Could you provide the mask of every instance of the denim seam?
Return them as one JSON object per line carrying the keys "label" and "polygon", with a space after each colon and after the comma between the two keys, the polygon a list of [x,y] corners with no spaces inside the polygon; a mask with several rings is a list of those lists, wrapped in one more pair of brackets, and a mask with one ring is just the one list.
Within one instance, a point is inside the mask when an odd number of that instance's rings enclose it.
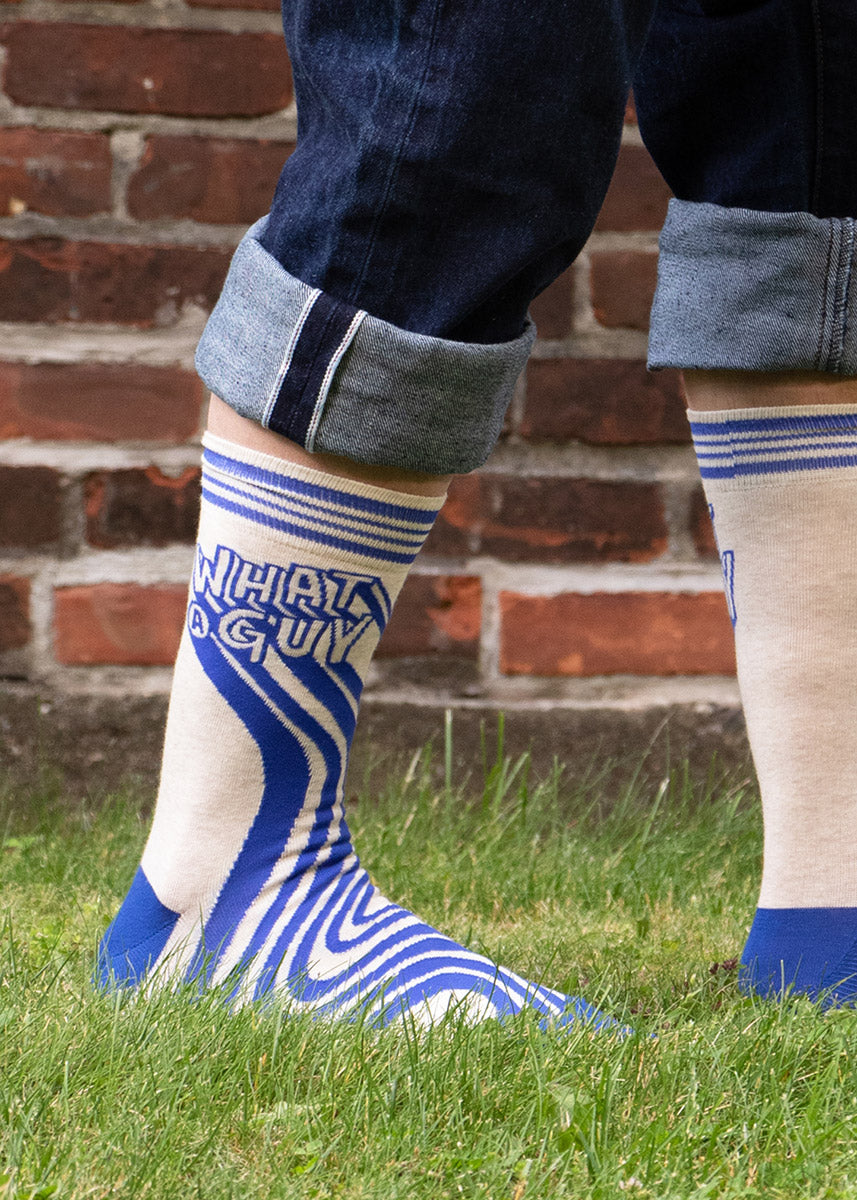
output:
{"label": "denim seam", "polygon": [[295,348],[300,337],[305,324],[313,307],[321,294],[320,289],[314,289],[304,304],[286,348],[281,365],[276,377],[262,417],[261,424],[265,427],[269,427],[269,422],[292,363]]}
{"label": "denim seam", "polygon": [[383,216],[386,212],[405,146],[413,130],[420,100],[423,93],[436,46],[439,15],[442,0],[435,0],[423,71],[420,77],[406,125],[399,142],[395,156],[391,162],[384,190],[368,235],[363,259],[347,298],[347,302],[353,304],[363,285],[372,255],[375,249],[378,230]]}
{"label": "denim seam", "polygon": [[831,219],[827,224],[827,249],[824,273],[821,316],[819,328],[815,366],[817,370],[825,370],[830,360],[831,333],[829,316],[830,302],[830,295],[835,275],[833,264],[833,259],[836,242],[836,228],[835,221]]}
{"label": "denim seam", "polygon": [[841,218],[842,243],[840,257],[839,284],[835,301],[834,320],[836,335],[835,370],[838,374],[841,370],[847,335],[848,309],[855,245],[855,220],[851,218]]}
{"label": "denim seam", "polygon": [[357,310],[348,328],[339,345],[329,360],[315,403],[312,417],[308,426],[305,438],[305,446],[308,451],[313,452],[316,437],[330,389],[337,369],[344,355],[354,338],[363,320],[367,314],[364,310]]}

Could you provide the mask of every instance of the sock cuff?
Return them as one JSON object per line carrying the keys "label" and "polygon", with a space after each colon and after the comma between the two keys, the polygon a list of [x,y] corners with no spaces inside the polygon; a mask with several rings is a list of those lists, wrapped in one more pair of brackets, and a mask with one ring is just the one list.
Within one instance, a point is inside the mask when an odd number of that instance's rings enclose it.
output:
{"label": "sock cuff", "polygon": [[296,543],[323,549],[338,556],[391,567],[410,566],[423,544],[443,499],[414,497],[286,463],[282,460],[244,448],[207,434],[204,441],[202,495],[206,504],[292,539]]}
{"label": "sock cuff", "polygon": [[427,520],[434,520],[447,496],[423,496],[366,483],[287,461],[274,456],[239,445],[207,431],[203,437],[204,451],[212,454],[204,454],[204,460],[217,456],[256,469],[262,487],[265,481],[275,489],[279,489],[282,480],[294,480],[356,497],[361,497],[392,508],[406,509],[418,519],[423,514]]}
{"label": "sock cuff", "polygon": [[814,405],[727,410],[712,412],[688,411],[688,417],[703,481],[728,481],[756,483],[772,478],[780,482],[789,477],[824,472],[839,477],[844,473],[857,476],[857,412],[848,405]]}

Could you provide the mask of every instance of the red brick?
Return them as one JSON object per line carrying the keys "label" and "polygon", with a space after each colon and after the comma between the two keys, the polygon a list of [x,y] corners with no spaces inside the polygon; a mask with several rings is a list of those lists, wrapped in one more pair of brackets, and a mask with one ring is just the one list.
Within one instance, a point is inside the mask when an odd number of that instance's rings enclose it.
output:
{"label": "red brick", "polygon": [[199,7],[229,9],[244,9],[274,11],[279,12],[281,7],[280,0],[186,0],[193,7]]}
{"label": "red brick", "polygon": [[27,579],[8,575],[0,576],[0,652],[17,649],[27,644],[30,639],[31,631],[29,612],[30,585]]}
{"label": "red brick", "polygon": [[18,215],[22,205],[27,210],[55,216],[85,216],[109,210],[111,205],[111,156],[108,138],[103,134],[69,131],[42,130],[31,128],[0,128],[0,214]]}
{"label": "red brick", "polygon": [[0,362],[0,438],[22,437],[68,440],[181,442],[193,437],[198,430],[205,388],[195,374],[177,368],[122,364],[81,363],[69,364],[25,364]]}
{"label": "red brick", "polygon": [[568,593],[542,598],[502,592],[500,596],[501,628],[501,669],[504,673],[545,676],[660,675],[733,674],[735,669],[732,630],[722,592],[697,594],[629,592],[586,595]]}
{"label": "red brick", "polygon": [[72,109],[198,116],[250,116],[279,111],[292,99],[291,73],[283,41],[274,33],[232,33],[208,30],[176,30],[24,21],[7,27],[5,34],[8,56],[4,90],[16,103]]}
{"label": "red brick", "polygon": [[660,230],[666,216],[667,206],[672,193],[646,149],[642,146],[624,145],[621,149],[609,189],[595,226],[596,231]]}
{"label": "red brick", "polygon": [[648,329],[649,315],[657,278],[657,254],[641,251],[594,252],[591,261],[591,299],[596,318],[600,324],[609,327],[623,327],[642,330]]}
{"label": "red brick", "polygon": [[294,148],[293,143],[197,137],[171,137],[158,135],[148,138],[140,165],[128,185],[128,205],[131,215],[138,219],[187,218],[202,222],[244,224],[253,222],[268,211],[275,186],[284,162]]}
{"label": "red brick", "polygon": [[189,468],[176,477],[164,475],[155,467],[96,472],[86,477],[84,484],[84,496],[87,541],[93,546],[104,548],[139,546],[162,546],[177,542],[194,543],[196,536],[199,515],[200,473],[197,468]]}
{"label": "red brick", "polygon": [[172,323],[185,303],[196,303],[211,308],[217,298],[229,263],[230,253],[216,249],[179,246],[151,246],[63,241],[59,239],[39,238],[19,241],[0,241],[0,320],[31,322],[85,321],[130,324],[145,327]]}
{"label": "red brick", "polygon": [[652,560],[666,549],[667,533],[661,495],[657,485],[632,482],[608,482],[580,479],[502,476],[485,473],[454,479],[447,501],[425,547],[428,553],[461,556],[485,554],[505,561],[547,563],[599,562],[612,561],[639,562]]}
{"label": "red brick", "polygon": [[539,337],[543,340],[566,338],[571,331],[573,320],[574,292],[574,272],[570,269],[561,275],[531,303],[530,312],[536,325]]}
{"label": "red brick", "polygon": [[719,555],[714,530],[709,514],[709,507],[702,488],[700,486],[694,493],[691,501],[690,526],[696,550],[700,557],[711,560],[719,560]]}
{"label": "red brick", "polygon": [[61,535],[62,523],[61,485],[59,474],[48,467],[18,467],[0,466],[0,546],[27,549],[39,549],[56,542]]}
{"label": "red brick", "polygon": [[474,659],[478,657],[481,620],[481,580],[474,576],[437,576],[414,574],[406,582],[378,649],[379,657],[395,657],[445,655]]}
{"label": "red brick", "polygon": [[63,665],[171,665],[175,659],[182,630],[187,600],[187,591],[184,587],[165,585],[147,587],[131,583],[104,583],[56,589],[54,597],[55,656]]}
{"label": "red brick", "polygon": [[690,437],[678,372],[673,371],[647,372],[644,362],[627,360],[575,359],[531,360],[527,370],[527,392],[520,433],[528,439],[561,441],[575,439],[591,444],[621,445],[690,442]]}

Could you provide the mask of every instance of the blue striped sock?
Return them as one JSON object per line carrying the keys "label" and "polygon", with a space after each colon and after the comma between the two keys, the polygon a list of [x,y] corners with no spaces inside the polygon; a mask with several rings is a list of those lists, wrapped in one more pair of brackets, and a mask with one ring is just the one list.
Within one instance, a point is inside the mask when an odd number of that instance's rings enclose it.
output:
{"label": "blue striped sock", "polygon": [[191,982],[227,987],[235,1002],[282,995],[294,1009],[344,1017],[360,1012],[383,1024],[406,1013],[423,1023],[459,1007],[472,1019],[503,1017],[529,1006],[550,1023],[612,1023],[583,1001],[524,980],[460,946],[378,893],[352,848],[343,808],[343,779],[366,668],[404,577],[432,524],[440,501],[401,495],[304,470],[207,438],[204,461],[203,510],[186,626],[171,699],[161,788],[151,834],[131,890],[101,943],[99,972],[102,986]]}

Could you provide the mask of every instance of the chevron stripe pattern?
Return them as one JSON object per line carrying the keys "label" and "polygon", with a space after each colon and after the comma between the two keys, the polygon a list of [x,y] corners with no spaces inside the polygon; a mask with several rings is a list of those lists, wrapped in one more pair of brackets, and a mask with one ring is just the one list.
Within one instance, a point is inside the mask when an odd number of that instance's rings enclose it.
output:
{"label": "chevron stripe pattern", "polygon": [[[172,910],[156,893],[141,867],[121,911],[102,940],[101,981],[104,986],[185,980],[225,989],[235,1004],[279,995],[293,1008],[336,1017],[364,1016],[381,1025],[404,1015],[425,1024],[454,1009],[473,1020],[511,1015],[528,1006],[553,1025],[583,1020],[597,1027],[614,1023],[584,1002],[528,981],[461,947],[379,893],[355,855],[345,817],[342,788],[366,665],[390,614],[397,586],[428,532],[435,512],[354,493],[339,479],[294,478],[209,448],[205,454],[203,488],[204,526],[215,530],[223,513],[238,536],[198,546],[185,635],[210,687],[230,707],[262,759],[262,794],[248,797],[246,836],[224,879],[198,902],[198,912]],[[284,554],[275,561],[269,547],[280,542]]]}

